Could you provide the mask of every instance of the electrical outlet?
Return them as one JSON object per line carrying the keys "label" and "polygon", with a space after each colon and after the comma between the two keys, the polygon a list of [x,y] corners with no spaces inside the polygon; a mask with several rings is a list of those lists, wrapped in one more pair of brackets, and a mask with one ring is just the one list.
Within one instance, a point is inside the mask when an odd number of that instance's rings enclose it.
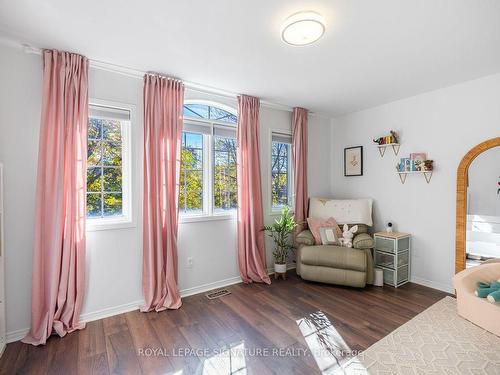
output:
{"label": "electrical outlet", "polygon": [[187,260],[187,268],[193,268],[194,262],[194,258],[192,257],[188,257]]}

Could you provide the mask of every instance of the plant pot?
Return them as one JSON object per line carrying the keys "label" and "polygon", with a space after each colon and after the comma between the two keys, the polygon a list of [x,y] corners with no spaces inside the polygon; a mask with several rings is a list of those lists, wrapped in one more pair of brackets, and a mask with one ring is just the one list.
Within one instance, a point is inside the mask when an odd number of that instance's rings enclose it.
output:
{"label": "plant pot", "polygon": [[274,266],[275,273],[286,273],[286,264],[279,264],[275,263]]}

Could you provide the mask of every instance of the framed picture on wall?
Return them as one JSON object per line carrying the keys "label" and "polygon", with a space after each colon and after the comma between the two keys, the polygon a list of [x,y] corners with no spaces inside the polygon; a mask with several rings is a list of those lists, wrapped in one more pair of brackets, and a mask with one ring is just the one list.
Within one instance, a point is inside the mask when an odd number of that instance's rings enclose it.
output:
{"label": "framed picture on wall", "polygon": [[344,149],[344,176],[348,177],[351,176],[363,176],[363,146],[356,146],[354,147],[349,147]]}

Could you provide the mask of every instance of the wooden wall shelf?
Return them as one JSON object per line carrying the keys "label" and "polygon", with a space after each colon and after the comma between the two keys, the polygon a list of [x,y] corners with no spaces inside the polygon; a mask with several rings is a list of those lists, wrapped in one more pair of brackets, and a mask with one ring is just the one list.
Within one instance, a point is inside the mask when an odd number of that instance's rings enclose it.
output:
{"label": "wooden wall shelf", "polygon": [[397,156],[399,152],[400,146],[400,144],[398,143],[389,143],[391,144],[375,145],[378,149],[381,156],[382,158],[384,155],[387,147],[391,146],[393,150],[395,156]]}
{"label": "wooden wall shelf", "polygon": [[404,184],[406,180],[408,174],[419,174],[424,175],[424,177],[427,183],[429,183],[432,177],[433,171],[397,171],[398,174],[402,184]]}

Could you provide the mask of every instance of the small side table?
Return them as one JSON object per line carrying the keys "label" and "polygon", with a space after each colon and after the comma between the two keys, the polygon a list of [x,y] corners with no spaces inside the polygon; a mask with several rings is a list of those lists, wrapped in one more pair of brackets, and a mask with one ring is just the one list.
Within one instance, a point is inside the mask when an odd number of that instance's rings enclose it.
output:
{"label": "small side table", "polygon": [[396,288],[408,282],[410,278],[411,254],[411,235],[407,233],[395,232],[378,232],[374,234],[375,244],[374,253],[375,266],[383,269],[384,277],[384,283],[395,287]]}

